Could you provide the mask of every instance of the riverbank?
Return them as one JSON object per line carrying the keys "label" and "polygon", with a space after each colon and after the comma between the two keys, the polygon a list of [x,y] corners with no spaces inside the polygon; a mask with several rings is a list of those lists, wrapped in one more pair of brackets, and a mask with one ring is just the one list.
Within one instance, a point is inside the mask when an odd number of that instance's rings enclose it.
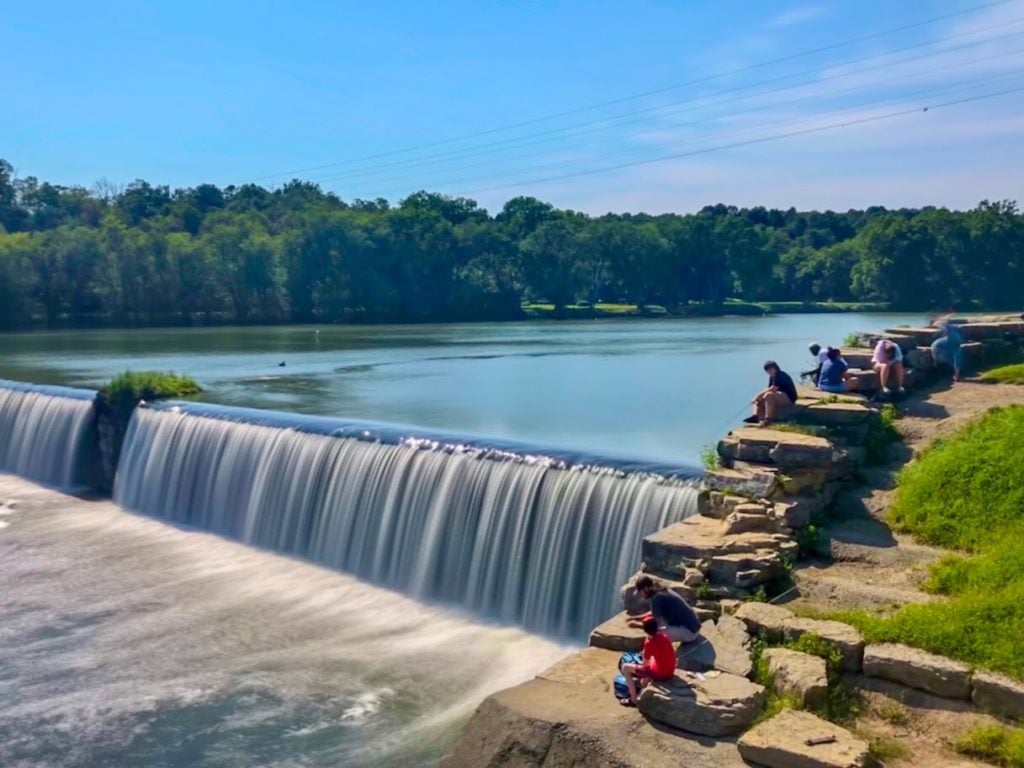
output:
{"label": "riverbank", "polygon": [[[1024,388],[1006,385],[932,383],[900,405],[905,417],[896,422],[906,440],[888,450],[880,464],[861,464],[855,473],[827,454],[855,455],[854,433],[862,417],[856,404],[827,406],[835,413],[815,418],[844,428],[825,441],[801,429],[774,437],[751,430],[734,431],[718,448],[731,468],[717,472],[715,483],[733,482],[735,491],[712,493],[701,519],[646,537],[644,566],[663,576],[680,554],[693,560],[672,584],[708,611],[716,598],[723,613],[736,611],[740,604],[726,590],[721,578],[738,572],[721,567],[733,561],[749,581],[752,566],[789,573],[792,593],[764,580],[769,592],[749,604],[754,610],[774,590],[788,606],[760,614],[736,613],[756,639],[776,631],[789,640],[810,632],[837,642],[849,664],[844,685],[854,686],[856,705],[839,720],[854,752],[833,765],[862,766],[869,758],[887,766],[974,766],[955,752],[951,739],[978,725],[991,731],[1000,723],[990,712],[1005,712],[1005,700],[1017,701],[1017,683],[980,673],[972,683],[971,667],[897,646],[867,644],[854,627],[806,616],[831,616],[853,608],[887,614],[903,605],[938,599],[921,588],[929,569],[945,553],[892,530],[885,521],[897,470],[925,446],[1001,404],[1024,403]],[[705,717],[724,694],[684,676],[649,703],[645,718],[619,716],[617,722],[597,716],[604,706],[591,703],[605,697],[614,706],[610,686],[617,650],[589,651],[561,663],[540,678],[558,678],[562,702],[578,701],[559,712],[525,706],[520,715],[552,726],[547,751],[514,764],[558,767],[560,744],[591,734],[595,746],[593,766],[655,766],[680,764],[673,751],[652,759],[606,758],[607,745],[627,741],[644,747],[646,739],[674,734],[670,749],[684,752],[693,765],[717,748],[719,765],[743,764],[740,753],[762,755],[757,764],[785,766],[802,747],[786,743],[785,733],[799,723],[804,730],[825,729],[831,724],[812,716],[774,727],[775,718],[736,741],[735,734],[747,727],[727,729],[728,736],[714,735],[700,719],[701,739],[664,725],[674,707],[681,707],[680,728],[698,727],[692,717]],[[769,552],[786,544],[773,533],[728,534],[729,529],[758,530],[765,508],[753,502],[771,487],[765,471],[776,472],[784,485],[817,472],[835,475],[827,502],[814,511],[815,535],[806,535],[812,517],[802,520],[804,534],[792,529],[794,547],[774,566]],[[497,705],[507,715],[514,710],[509,701],[531,701],[534,680],[483,705],[446,765],[450,768],[473,765],[506,766],[519,732],[507,722],[498,730],[487,727]],[[730,676],[722,660],[739,658],[752,652],[732,627],[735,619],[727,617],[704,624],[715,675]],[[597,629],[591,643],[622,649],[639,640],[615,620]],[[994,329],[980,326],[965,330],[970,337],[993,339],[992,354],[1003,353]],[[745,696],[725,701],[755,707],[762,693],[746,688]],[[909,351],[926,342],[924,329],[907,329]],[[797,554],[824,546],[825,555],[794,563]],[[757,551],[736,547],[741,536],[757,538]],[[587,667],[591,679],[574,679],[563,670]],[[772,681],[748,666],[746,674],[772,688]],[[794,501],[775,498],[768,516]],[[686,704],[679,691],[696,691],[696,704]],[[955,690],[932,682],[937,678],[957,680]],[[724,533],[715,533],[715,516],[726,517]],[[980,345],[970,350],[980,361],[986,347]],[[994,705],[989,685],[1000,691]],[[1018,344],[1024,329],[1013,326]],[[770,763],[764,745],[776,751]],[[481,742],[481,733],[497,734]]]}
{"label": "riverbank", "polygon": [[524,304],[522,308],[526,319],[549,319],[554,320],[603,318],[712,317],[735,316],[762,316],[774,314],[827,314],[857,312],[872,313],[899,311],[884,303],[854,302],[786,301],[768,301],[752,302],[735,299],[729,299],[719,303],[694,303],[670,308],[660,305],[641,305],[617,303],[579,303],[557,308],[551,303]]}

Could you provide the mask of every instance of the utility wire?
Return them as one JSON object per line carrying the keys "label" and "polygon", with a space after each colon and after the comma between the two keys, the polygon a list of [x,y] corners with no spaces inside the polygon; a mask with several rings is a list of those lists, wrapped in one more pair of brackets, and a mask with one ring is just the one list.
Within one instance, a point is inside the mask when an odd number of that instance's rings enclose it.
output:
{"label": "utility wire", "polygon": [[299,174],[411,152],[432,148],[528,126],[636,100],[682,88],[752,71],[845,47],[933,24],[942,21],[1005,4],[1012,0],[996,0],[960,10],[848,40],[726,71],[610,100],[471,133],[412,146],[289,171],[280,172],[252,179],[258,181]]}
{"label": "utility wire", "polygon": [[[694,126],[729,118],[792,106],[798,104],[823,98],[832,99],[837,96],[919,77],[932,74],[953,67],[963,67],[1012,56],[1018,56],[1024,53],[1024,48],[980,58],[967,62],[956,62],[946,65],[887,79],[882,83],[875,81],[840,90],[831,90],[826,92],[778,102],[736,112],[712,114],[701,119],[675,124],[669,127],[675,129]],[[988,76],[980,81],[972,81],[929,88],[875,100],[858,106],[867,106],[880,101],[882,102],[941,91],[966,87],[1004,79],[1009,75],[1004,75],[994,78]],[[417,177],[415,173],[401,173],[397,176],[374,177],[371,182],[383,183],[387,184]],[[540,159],[546,155],[550,156],[557,150],[550,150],[540,155],[533,153],[525,153],[504,158],[497,162],[506,162],[524,159]],[[464,163],[444,170],[466,169],[484,166],[492,166],[494,161],[486,160],[473,163]],[[833,76],[817,81],[813,85],[829,80],[846,78],[879,68],[874,67],[863,70]],[[624,154],[634,154],[640,151],[649,151],[649,148],[643,148],[601,153],[604,157]],[[751,95],[743,98],[766,95],[783,90],[805,87],[805,84]],[[704,106],[716,106],[736,100],[729,99]],[[828,114],[849,109],[845,106],[839,110],[833,110]],[[520,169],[516,173],[529,172],[530,169]],[[770,121],[767,125],[776,124],[781,121]],[[904,64],[907,60],[903,60],[895,64]],[[1017,71],[1009,74],[1016,76]]]}
{"label": "utility wire", "polygon": [[1004,90],[993,93],[904,110],[852,120],[836,122],[832,124],[715,146],[693,151],[615,165],[529,180],[524,182],[498,185],[471,190],[465,194],[474,194],[543,183],[577,177],[598,174],[620,169],[684,158],[688,157],[822,132],[830,130],[881,121],[989,99],[1024,91],[1024,85],[1016,88]]}
{"label": "utility wire", "polygon": [[[949,91],[953,92],[975,87],[980,84],[993,85],[1009,79],[1019,78],[1024,71],[1016,71],[996,78],[984,78],[978,81],[934,88],[923,89],[916,92],[887,97],[855,105],[851,105],[821,113],[794,118],[772,121],[758,125],[721,132],[708,136],[696,137],[666,144],[662,148],[686,146],[704,142],[709,139],[719,139],[730,136],[758,131],[770,126],[789,125],[798,125],[817,121],[826,116],[848,113],[859,114],[864,108],[904,100],[909,96],[935,95]],[[580,158],[567,163],[553,163],[513,172],[514,176],[528,175],[546,170],[556,170],[562,168],[571,168],[588,161],[605,159],[613,157],[626,157],[649,153],[649,148],[640,148]],[[454,179],[438,180],[437,185],[458,185],[482,179],[478,175]]]}
{"label": "utility wire", "polygon": [[[1022,23],[1024,17],[929,42],[916,44],[893,50],[763,80],[669,103],[614,115],[600,119],[464,148],[450,150],[425,157],[385,162],[366,167],[310,177],[322,181],[375,174],[382,170],[398,167],[420,167],[446,161],[450,157],[460,155],[464,158],[486,155],[548,142],[551,135],[564,134],[566,139],[613,129],[626,125],[645,121],[653,113],[670,114],[681,110],[666,111],[666,107],[683,105],[726,94],[741,94],[703,106],[714,106],[815,85],[825,81],[847,78],[855,75],[921,60],[983,45],[1024,34],[1018,31],[972,41],[890,62],[885,62],[851,72],[834,73],[810,82],[803,82],[746,94],[742,92],[799,77],[819,75],[822,71],[848,66],[891,56],[924,47],[930,47],[963,37]],[[503,145],[509,145],[503,149],[492,149]]]}

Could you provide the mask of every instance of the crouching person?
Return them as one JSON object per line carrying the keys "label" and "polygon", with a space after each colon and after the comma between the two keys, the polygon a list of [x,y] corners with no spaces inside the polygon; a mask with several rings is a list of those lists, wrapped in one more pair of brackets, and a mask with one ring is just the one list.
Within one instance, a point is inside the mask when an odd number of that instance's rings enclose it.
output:
{"label": "crouching person", "polygon": [[660,629],[658,622],[653,616],[649,616],[642,621],[643,629],[647,636],[644,642],[641,664],[623,664],[621,671],[625,678],[629,696],[618,701],[624,706],[635,706],[640,690],[652,680],[659,681],[669,680],[673,677],[676,666],[676,654],[672,643],[667,634]]}

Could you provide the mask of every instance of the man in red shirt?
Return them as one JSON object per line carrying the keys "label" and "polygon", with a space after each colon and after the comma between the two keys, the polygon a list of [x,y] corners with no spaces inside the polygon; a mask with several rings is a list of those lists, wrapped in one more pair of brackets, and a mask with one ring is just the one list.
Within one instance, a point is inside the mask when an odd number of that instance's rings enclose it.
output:
{"label": "man in red shirt", "polygon": [[638,694],[637,686],[643,687],[651,680],[667,680],[673,677],[676,666],[676,654],[673,644],[665,632],[660,630],[657,620],[648,615],[642,625],[647,637],[643,643],[643,664],[623,664],[621,671],[625,678],[630,698],[619,699],[622,706],[635,706]]}

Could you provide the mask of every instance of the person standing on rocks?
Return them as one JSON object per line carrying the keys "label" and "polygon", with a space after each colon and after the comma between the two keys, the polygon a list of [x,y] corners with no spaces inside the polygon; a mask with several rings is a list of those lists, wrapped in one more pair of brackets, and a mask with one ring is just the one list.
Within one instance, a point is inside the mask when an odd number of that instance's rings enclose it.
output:
{"label": "person standing on rocks", "polygon": [[628,699],[619,699],[622,706],[636,706],[639,686],[641,688],[651,680],[662,681],[671,679],[675,673],[676,663],[676,654],[671,641],[666,633],[659,628],[659,622],[649,615],[641,624],[647,636],[643,645],[642,664],[625,663],[620,670],[625,678],[629,695]]}
{"label": "person standing on rocks", "polygon": [[962,367],[962,336],[956,325],[952,321],[950,315],[933,322],[940,330],[940,335],[931,345],[932,356],[936,364],[944,364],[953,368],[953,382],[959,381]]}
{"label": "person standing on rocks", "polygon": [[751,402],[754,407],[754,416],[760,426],[767,426],[777,419],[784,417],[792,410],[797,400],[797,393],[795,384],[791,376],[782,370],[775,361],[769,360],[762,366],[769,376],[768,387],[757,394]]}
{"label": "person standing on rocks", "polygon": [[626,621],[628,625],[635,628],[641,627],[648,617],[655,619],[658,626],[672,642],[691,643],[699,637],[701,626],[699,618],[681,595],[647,575],[640,575],[634,583],[634,587],[639,594],[650,601],[651,612],[642,618],[632,618]]}

